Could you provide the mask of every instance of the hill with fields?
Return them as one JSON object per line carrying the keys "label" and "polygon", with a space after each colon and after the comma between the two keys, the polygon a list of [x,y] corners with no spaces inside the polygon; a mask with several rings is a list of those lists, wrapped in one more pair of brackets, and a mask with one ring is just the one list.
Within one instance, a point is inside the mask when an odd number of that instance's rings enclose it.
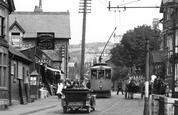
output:
{"label": "hill with fields", "polygon": [[[85,46],[85,60],[86,62],[90,62],[93,58],[98,58],[101,54],[101,53],[103,50],[106,44],[106,42],[97,42],[95,43],[86,43]],[[69,45],[69,51],[70,61],[72,61],[79,62],[81,57],[81,44],[77,44],[79,45]],[[108,43],[108,44],[105,49],[103,53],[103,57],[108,57],[110,53],[110,50],[113,48],[114,44],[112,43]]]}

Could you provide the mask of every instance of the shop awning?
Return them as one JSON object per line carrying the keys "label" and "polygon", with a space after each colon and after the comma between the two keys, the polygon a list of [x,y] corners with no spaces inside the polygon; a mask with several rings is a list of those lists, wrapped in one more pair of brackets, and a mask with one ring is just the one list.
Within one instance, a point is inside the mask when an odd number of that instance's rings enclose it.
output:
{"label": "shop awning", "polygon": [[49,67],[45,66],[45,68],[55,72],[60,72],[58,73],[63,74],[65,73],[61,70]]}

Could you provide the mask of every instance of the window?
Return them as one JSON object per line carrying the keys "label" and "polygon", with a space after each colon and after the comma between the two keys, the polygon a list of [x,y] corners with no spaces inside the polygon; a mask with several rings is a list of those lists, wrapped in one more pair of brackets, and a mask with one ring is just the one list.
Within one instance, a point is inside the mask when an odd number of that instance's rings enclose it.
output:
{"label": "window", "polygon": [[3,80],[1,81],[3,81],[2,85],[5,86],[7,86],[5,79],[6,80],[5,78],[7,77],[7,67],[4,67],[3,70],[4,74],[3,75]]}
{"label": "window", "polygon": [[106,76],[105,74],[105,79],[111,79],[111,70],[109,69],[105,71],[106,73],[105,72]]}
{"label": "window", "polygon": [[3,65],[7,65],[7,54],[4,54],[3,61]]}
{"label": "window", "polygon": [[0,86],[2,86],[2,67],[0,65]]}
{"label": "window", "polygon": [[5,18],[1,16],[0,17],[0,34],[1,38],[4,38],[5,32],[5,26],[4,21],[5,23]]}
{"label": "window", "polygon": [[16,78],[16,72],[17,74],[16,70],[17,72],[16,68],[16,64],[13,64],[12,69],[13,73],[12,71],[14,81]]}
{"label": "window", "polygon": [[20,33],[16,32],[18,33],[11,33],[11,35],[12,45],[16,47],[20,47],[21,43]]}
{"label": "window", "polygon": [[22,74],[23,80],[24,84],[26,81],[26,76],[25,71],[25,67],[24,66],[22,71],[23,73],[22,72],[23,76]]}
{"label": "window", "polygon": [[97,79],[97,70],[92,70],[91,75],[91,79]]}
{"label": "window", "polygon": [[0,65],[2,65],[2,53],[0,53]]}
{"label": "window", "polygon": [[104,79],[104,70],[98,70],[98,79]]}

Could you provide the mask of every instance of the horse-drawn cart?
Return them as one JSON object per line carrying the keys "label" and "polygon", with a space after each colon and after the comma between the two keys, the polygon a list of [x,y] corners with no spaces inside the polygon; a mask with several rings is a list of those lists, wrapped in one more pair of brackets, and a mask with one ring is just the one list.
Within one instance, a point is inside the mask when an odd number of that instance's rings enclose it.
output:
{"label": "horse-drawn cart", "polygon": [[68,109],[74,110],[85,109],[86,109],[89,114],[91,111],[91,109],[95,110],[96,101],[96,97],[95,95],[91,95],[91,93],[89,89],[63,89],[62,92],[64,95],[62,97],[61,103],[63,108],[63,112],[66,113]]}
{"label": "horse-drawn cart", "polygon": [[127,84],[126,85],[125,94],[125,98],[133,98],[134,93],[140,93],[141,95],[141,99],[143,99],[144,93],[144,84],[137,84],[132,80]]}

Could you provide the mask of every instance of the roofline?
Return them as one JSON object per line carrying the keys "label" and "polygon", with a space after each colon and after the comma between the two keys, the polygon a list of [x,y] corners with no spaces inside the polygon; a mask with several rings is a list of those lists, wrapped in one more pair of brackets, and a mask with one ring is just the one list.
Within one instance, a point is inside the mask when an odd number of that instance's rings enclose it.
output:
{"label": "roofline", "polygon": [[12,14],[17,14],[30,15],[28,14],[33,15],[31,14],[37,15],[41,15],[39,14],[44,15],[52,15],[56,14],[61,15],[68,15],[71,13],[67,11],[68,12],[36,12],[22,11],[16,11],[10,14],[14,15]]}
{"label": "roofline", "polygon": [[15,20],[13,24],[9,27],[9,30],[12,30],[15,25],[16,25],[19,30],[20,30],[24,35],[25,31],[16,20]]}
{"label": "roofline", "polygon": [[[26,39],[36,39],[38,37],[24,37],[24,36],[21,38]],[[65,39],[63,40],[67,39],[71,39],[71,37],[69,38],[65,38],[53,37],[56,39]]]}

